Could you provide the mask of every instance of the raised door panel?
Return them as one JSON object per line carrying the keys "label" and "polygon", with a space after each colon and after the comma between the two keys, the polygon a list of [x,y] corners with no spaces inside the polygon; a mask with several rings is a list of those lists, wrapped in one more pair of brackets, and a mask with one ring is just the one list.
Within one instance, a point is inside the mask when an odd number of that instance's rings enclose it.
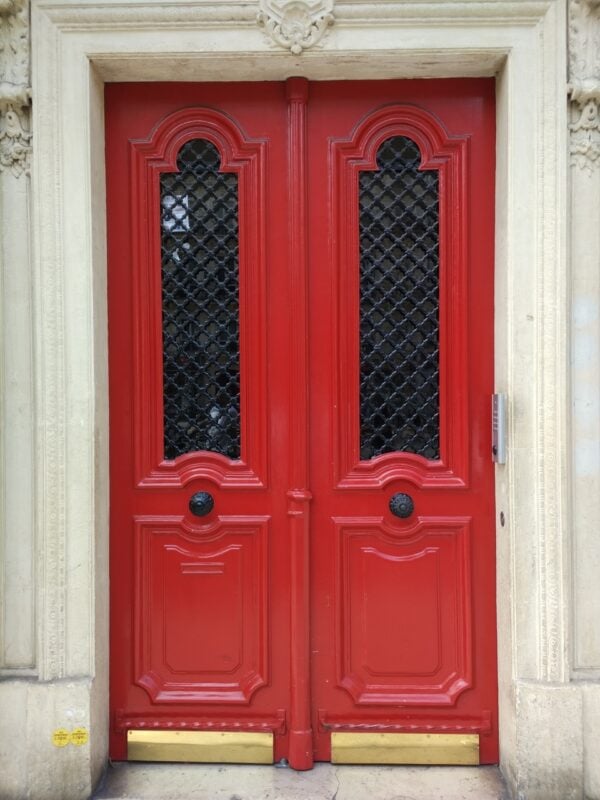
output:
{"label": "raised door panel", "polygon": [[249,703],[254,692],[268,682],[269,637],[267,566],[268,542],[268,518],[221,517],[216,524],[193,528],[180,519],[164,517],[160,518],[136,518],[135,523],[135,578],[136,596],[134,608],[135,682],[147,691],[153,703]]}
{"label": "raised door panel", "polygon": [[402,532],[377,518],[335,519],[336,537],[339,543],[338,586],[336,618],[339,673],[338,682],[358,705],[450,706],[471,683],[471,634],[472,616],[469,556],[470,552],[469,519],[422,518]]}

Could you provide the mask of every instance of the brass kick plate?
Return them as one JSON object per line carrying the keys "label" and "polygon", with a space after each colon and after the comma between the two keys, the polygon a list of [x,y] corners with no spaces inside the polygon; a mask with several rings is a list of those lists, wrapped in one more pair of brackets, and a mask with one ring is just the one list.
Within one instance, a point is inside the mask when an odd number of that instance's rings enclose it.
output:
{"label": "brass kick plate", "polygon": [[479,765],[479,734],[457,734],[381,733],[367,733],[333,732],[331,738],[331,762],[339,764],[378,764],[447,765]]}
{"label": "brass kick plate", "polygon": [[127,734],[127,758],[131,761],[217,763],[273,764],[273,734],[269,732],[162,731],[153,730],[129,730]]}

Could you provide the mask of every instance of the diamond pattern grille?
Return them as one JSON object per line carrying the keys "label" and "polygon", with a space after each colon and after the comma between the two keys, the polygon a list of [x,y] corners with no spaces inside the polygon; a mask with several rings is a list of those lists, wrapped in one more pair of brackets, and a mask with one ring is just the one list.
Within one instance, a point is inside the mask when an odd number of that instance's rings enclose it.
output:
{"label": "diamond pattern grille", "polygon": [[377,152],[378,171],[360,173],[360,322],[361,346],[360,399],[361,459],[368,459],[387,452],[400,451],[416,453],[430,459],[439,459],[439,196],[437,171],[417,171],[421,161],[419,149],[412,140],[398,136],[386,140]]}
{"label": "diamond pattern grille", "polygon": [[240,408],[238,250],[238,192],[237,175],[219,172],[220,156],[214,145],[206,140],[196,139],[186,143],[180,150],[177,164],[179,172],[161,174],[161,243],[162,265],[164,434],[165,457],[171,459],[188,452],[202,450],[214,451],[234,459],[240,457]]}

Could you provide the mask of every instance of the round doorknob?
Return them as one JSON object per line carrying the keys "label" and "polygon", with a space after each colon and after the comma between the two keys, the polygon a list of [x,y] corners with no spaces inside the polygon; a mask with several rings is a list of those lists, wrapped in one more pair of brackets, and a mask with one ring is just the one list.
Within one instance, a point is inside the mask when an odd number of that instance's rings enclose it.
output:
{"label": "round doorknob", "polygon": [[390,511],[396,516],[402,518],[407,518],[414,512],[414,503],[412,498],[410,495],[402,493],[396,493],[391,498],[389,504]]}
{"label": "round doorknob", "polygon": [[214,506],[214,499],[210,493],[206,492],[196,492],[191,498],[189,502],[189,508],[192,514],[196,516],[205,516],[210,513]]}

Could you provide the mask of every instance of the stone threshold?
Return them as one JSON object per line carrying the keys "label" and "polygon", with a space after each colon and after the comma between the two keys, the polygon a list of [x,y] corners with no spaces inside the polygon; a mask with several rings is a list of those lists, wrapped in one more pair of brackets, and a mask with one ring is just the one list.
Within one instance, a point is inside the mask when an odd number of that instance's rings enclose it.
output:
{"label": "stone threshold", "polygon": [[312,771],[296,772],[288,768],[276,766],[164,764],[110,764],[98,790],[94,795],[94,800],[509,800],[510,796],[498,768],[493,766],[477,767],[344,766],[318,763]]}

